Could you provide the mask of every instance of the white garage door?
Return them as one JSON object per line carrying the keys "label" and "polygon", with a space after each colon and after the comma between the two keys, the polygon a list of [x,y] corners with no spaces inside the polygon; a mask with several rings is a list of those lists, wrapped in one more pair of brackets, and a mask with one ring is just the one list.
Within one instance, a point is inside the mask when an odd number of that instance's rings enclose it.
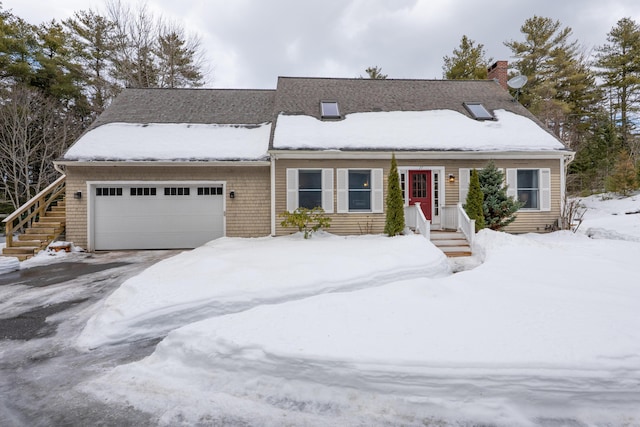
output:
{"label": "white garage door", "polygon": [[224,193],[222,184],[132,184],[122,185],[110,183],[93,185],[91,189],[93,201],[93,250],[194,248],[213,239],[224,236]]}

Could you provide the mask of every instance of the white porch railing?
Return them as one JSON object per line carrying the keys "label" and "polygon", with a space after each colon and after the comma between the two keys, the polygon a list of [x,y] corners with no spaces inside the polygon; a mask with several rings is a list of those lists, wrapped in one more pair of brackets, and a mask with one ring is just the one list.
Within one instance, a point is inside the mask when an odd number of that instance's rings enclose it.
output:
{"label": "white porch railing", "polygon": [[458,217],[457,206],[442,206],[441,209],[441,223],[442,229],[447,230],[458,230]]}
{"label": "white porch railing", "polygon": [[466,238],[469,243],[469,246],[472,247],[475,234],[475,220],[471,220],[463,208],[461,203],[457,203],[458,223],[458,229],[462,231]]}
{"label": "white porch railing", "polygon": [[420,203],[416,203],[415,205],[405,206],[404,210],[405,216],[405,223],[407,227],[413,228],[424,237],[428,240],[430,240],[430,221],[428,221],[424,215],[420,206]]}
{"label": "white porch railing", "polygon": [[442,216],[442,228],[446,230],[457,230],[462,232],[465,236],[470,246],[473,244],[473,239],[475,235],[475,220],[471,220],[468,216],[461,203],[459,203],[455,206],[446,206],[441,208]]}

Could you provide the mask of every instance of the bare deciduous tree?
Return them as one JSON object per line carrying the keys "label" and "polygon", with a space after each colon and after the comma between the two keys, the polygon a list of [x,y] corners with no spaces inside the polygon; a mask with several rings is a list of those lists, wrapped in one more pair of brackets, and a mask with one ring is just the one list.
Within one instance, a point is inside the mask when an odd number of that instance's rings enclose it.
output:
{"label": "bare deciduous tree", "polygon": [[1,185],[3,191],[13,207],[17,208],[43,189],[60,174],[53,169],[53,160],[60,156],[67,147],[68,142],[73,140],[80,133],[80,126],[72,120],[71,116],[59,114],[60,108],[56,101],[43,95],[40,90],[19,85],[8,88],[0,106],[0,169],[2,173]]}

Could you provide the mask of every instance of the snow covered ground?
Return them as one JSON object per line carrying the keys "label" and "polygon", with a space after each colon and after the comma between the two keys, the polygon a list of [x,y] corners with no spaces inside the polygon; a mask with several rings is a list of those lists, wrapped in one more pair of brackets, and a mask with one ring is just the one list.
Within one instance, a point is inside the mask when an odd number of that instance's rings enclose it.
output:
{"label": "snow covered ground", "polygon": [[483,263],[476,268],[452,275],[441,253],[420,236],[400,237],[319,235],[308,241],[298,236],[256,239],[220,239],[161,262],[128,280],[100,306],[76,342],[85,349],[169,333],[149,357],[114,369],[84,384],[81,388],[111,405],[126,404],[157,415],[159,424],[302,425],[522,425],[640,425],[640,214],[625,213],[640,210],[640,198],[600,201],[596,196],[582,201],[589,209],[578,232],[515,236],[485,230],[478,235],[476,251]]}

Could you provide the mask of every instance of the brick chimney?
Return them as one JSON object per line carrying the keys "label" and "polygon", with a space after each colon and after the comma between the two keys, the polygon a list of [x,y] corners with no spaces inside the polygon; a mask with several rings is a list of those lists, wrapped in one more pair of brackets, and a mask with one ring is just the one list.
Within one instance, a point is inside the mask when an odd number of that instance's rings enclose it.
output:
{"label": "brick chimney", "polygon": [[488,68],[488,74],[487,78],[496,80],[505,90],[508,90],[507,82],[508,78],[508,61],[497,61]]}

